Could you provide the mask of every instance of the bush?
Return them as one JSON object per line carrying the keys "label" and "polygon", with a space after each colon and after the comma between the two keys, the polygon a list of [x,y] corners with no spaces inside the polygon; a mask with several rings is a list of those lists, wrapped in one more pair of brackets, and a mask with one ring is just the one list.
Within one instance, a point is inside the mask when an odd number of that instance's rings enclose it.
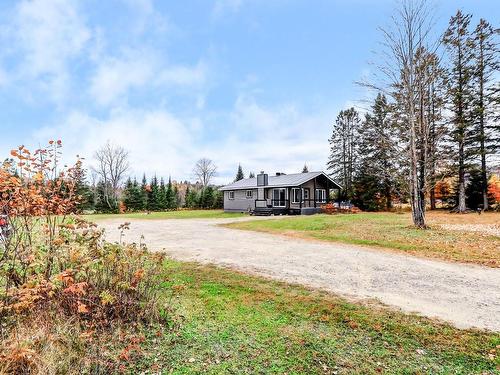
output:
{"label": "bush", "polygon": [[[162,277],[163,255],[150,253],[142,246],[105,243],[103,233],[93,224],[72,215],[79,210],[80,199],[77,193],[80,161],[72,168],[58,168],[61,143],[51,141],[48,147],[32,153],[22,146],[12,151],[13,161],[0,166],[0,212],[2,219],[0,231],[0,373],[108,373],[114,371],[138,351],[142,339],[133,333],[142,325],[160,324],[165,316],[159,312],[167,308],[160,306],[159,291]],[[113,352],[117,345],[123,345],[123,352],[119,355]],[[123,231],[129,227],[125,224],[119,227]],[[110,350],[100,350],[111,346]]]}
{"label": "bush", "polygon": [[[159,313],[162,307],[159,300],[159,287],[162,279],[163,255],[157,253],[153,254],[141,247],[105,243],[102,239],[102,232],[92,224],[76,218],[75,223],[63,225],[60,232],[61,247],[56,257],[61,271],[55,274],[48,280],[36,271],[36,259],[33,259],[32,267],[27,268],[30,275],[25,283],[9,289],[4,295],[0,304],[0,319],[4,328],[2,340],[4,344],[0,350],[0,372],[12,373],[23,372],[40,372],[52,362],[46,358],[48,346],[58,345],[52,340],[47,341],[46,335],[58,337],[56,341],[65,342],[69,340],[68,334],[78,334],[78,341],[70,343],[85,351],[92,340],[106,337],[119,327],[130,327],[139,324],[153,324],[162,322],[162,318]],[[106,360],[106,368],[119,365],[116,356]],[[72,360],[89,361],[90,356],[83,355]],[[53,348],[49,353],[52,359],[56,353]],[[92,367],[98,365],[91,360],[87,365]],[[34,336],[41,336],[36,341],[29,338]],[[57,335],[53,331],[60,331]]]}

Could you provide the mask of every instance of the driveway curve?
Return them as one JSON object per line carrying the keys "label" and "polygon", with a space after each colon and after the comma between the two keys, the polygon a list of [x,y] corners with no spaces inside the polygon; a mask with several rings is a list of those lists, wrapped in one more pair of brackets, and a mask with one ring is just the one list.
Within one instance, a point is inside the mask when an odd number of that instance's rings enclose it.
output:
{"label": "driveway curve", "polygon": [[[139,242],[142,235],[149,249],[156,251],[164,251],[174,258],[180,260],[216,264],[280,280],[323,289],[354,300],[374,298],[385,304],[433,318],[438,318],[449,322],[460,328],[476,328],[500,331],[500,269],[496,269],[431,260],[380,251],[353,245],[311,241],[270,234],[229,229],[217,225],[241,220],[254,220],[260,218],[243,218],[239,219],[219,219],[131,220],[130,230],[125,233],[124,240],[128,242]],[[108,240],[117,241],[119,237],[118,227],[124,220],[112,219],[99,222],[106,231]]]}

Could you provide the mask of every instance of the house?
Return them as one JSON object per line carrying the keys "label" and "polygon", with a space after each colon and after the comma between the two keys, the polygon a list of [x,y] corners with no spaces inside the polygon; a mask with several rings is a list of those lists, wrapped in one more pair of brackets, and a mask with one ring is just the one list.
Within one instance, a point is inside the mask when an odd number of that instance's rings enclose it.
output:
{"label": "house", "polygon": [[262,172],[254,178],[242,179],[219,189],[224,192],[224,212],[251,212],[257,214],[313,214],[321,211],[321,205],[331,202],[330,193],[333,189],[340,190],[341,186],[323,172],[312,172],[291,174],[277,173],[274,177]]}

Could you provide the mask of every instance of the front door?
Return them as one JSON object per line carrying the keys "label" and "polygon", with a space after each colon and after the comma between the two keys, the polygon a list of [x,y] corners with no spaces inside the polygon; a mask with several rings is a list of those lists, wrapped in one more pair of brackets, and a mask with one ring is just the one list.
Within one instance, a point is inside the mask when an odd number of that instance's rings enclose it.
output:
{"label": "front door", "polygon": [[286,207],[286,189],[284,188],[280,188],[276,189],[273,189],[273,202],[272,202],[274,207]]}

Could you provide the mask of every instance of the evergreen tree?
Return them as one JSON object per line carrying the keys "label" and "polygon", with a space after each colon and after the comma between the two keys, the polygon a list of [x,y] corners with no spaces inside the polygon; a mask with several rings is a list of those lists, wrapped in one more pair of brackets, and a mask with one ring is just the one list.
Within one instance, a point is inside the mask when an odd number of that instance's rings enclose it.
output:
{"label": "evergreen tree", "polygon": [[360,150],[357,174],[354,178],[354,184],[356,197],[355,202],[362,208],[373,210],[384,208],[388,210],[392,209],[392,198],[395,193],[398,168],[396,163],[398,151],[396,147],[397,141],[394,136],[396,132],[396,126],[390,114],[390,107],[384,95],[378,94],[373,104],[371,113],[366,114],[364,123],[358,132],[358,142]]}
{"label": "evergreen tree", "polygon": [[118,202],[113,200],[109,200],[106,193],[110,190],[109,182],[107,188],[103,181],[99,181],[96,186],[96,203],[95,207],[96,211],[103,213],[118,213]]}
{"label": "evergreen tree", "polygon": [[495,101],[498,101],[499,92],[495,90],[492,82],[494,79],[493,75],[500,69],[500,64],[498,56],[498,44],[494,41],[495,34],[499,34],[499,30],[494,30],[492,26],[484,19],[480,19],[473,36],[474,42],[474,69],[475,91],[474,110],[476,129],[475,128],[476,152],[480,158],[481,165],[480,169],[481,177],[481,189],[483,209],[487,210],[489,205],[488,198],[488,184],[487,155],[495,153],[499,140],[495,135],[495,126],[497,134],[500,126],[492,121],[494,114]]}
{"label": "evergreen tree", "polygon": [[156,176],[154,176],[151,181],[150,186],[150,190],[148,196],[148,210],[153,211],[159,211],[162,209],[161,204],[162,199],[160,195],[158,180]]}
{"label": "evergreen tree", "polygon": [[472,98],[472,62],[473,52],[472,48],[473,42],[468,29],[471,17],[469,14],[464,14],[459,10],[456,15],[450,19],[449,26],[443,37],[443,42],[448,51],[451,67],[448,73],[448,84],[449,90],[448,94],[450,101],[450,108],[453,113],[451,137],[456,146],[454,159],[456,160],[458,175],[458,204],[456,208],[457,212],[465,212],[466,208],[465,193],[465,176],[471,139],[472,121],[472,110],[471,106]]}
{"label": "evergreen tree", "polygon": [[239,164],[238,167],[237,173],[235,178],[235,182],[241,180],[245,178],[244,175],[244,174],[241,164]]}
{"label": "evergreen tree", "polygon": [[174,187],[174,202],[175,204],[174,209],[178,209],[180,207],[181,203],[181,198],[179,192],[178,186],[176,184]]}
{"label": "evergreen tree", "polygon": [[159,197],[159,205],[161,210],[165,210],[169,209],[168,203],[169,199],[167,192],[167,189],[165,185],[164,180],[162,177],[160,180],[159,193],[158,191]]}
{"label": "evergreen tree", "polygon": [[134,198],[133,187],[133,183],[130,177],[129,177],[126,182],[124,187],[123,194],[123,202],[125,206],[128,211],[134,211],[133,202]]}
{"label": "evergreen tree", "polygon": [[201,190],[199,201],[200,200],[199,204],[201,208],[204,208],[209,209],[214,207],[214,189],[212,186],[208,186]]}
{"label": "evergreen tree", "polygon": [[309,171],[307,164],[304,164],[302,171],[302,173],[308,173]]}
{"label": "evergreen tree", "polygon": [[224,205],[224,194],[222,191],[216,190],[214,193],[214,204],[212,208],[217,209],[222,209]]}
{"label": "evergreen tree", "polygon": [[199,206],[199,197],[196,191],[192,189],[188,186],[186,190],[185,201],[185,207],[188,208],[195,208]]}
{"label": "evergreen tree", "polygon": [[249,174],[249,178],[255,178],[255,176],[254,172],[250,172]]}
{"label": "evergreen tree", "polygon": [[177,205],[177,200],[175,192],[172,184],[171,177],[169,177],[169,179],[166,191],[166,205],[167,209],[176,209]]}
{"label": "evergreen tree", "polygon": [[355,167],[355,161],[357,156],[356,143],[357,134],[360,126],[360,121],[358,113],[354,108],[345,110],[341,110],[334,125],[331,138],[329,139],[330,147],[330,156],[327,164],[333,178],[337,180],[342,187],[341,199],[351,199],[353,196],[352,182],[353,182]]}
{"label": "evergreen tree", "polygon": [[76,187],[75,192],[79,199],[79,206],[78,204],[79,211],[91,211],[95,209],[95,199],[94,194],[90,186],[86,182],[86,170],[82,166],[81,161],[78,161],[75,167],[74,174],[76,181]]}
{"label": "evergreen tree", "polygon": [[141,194],[141,201],[140,210],[148,210],[149,205],[148,201],[149,193],[149,187],[147,183],[146,175],[144,173],[143,176],[140,188]]}

